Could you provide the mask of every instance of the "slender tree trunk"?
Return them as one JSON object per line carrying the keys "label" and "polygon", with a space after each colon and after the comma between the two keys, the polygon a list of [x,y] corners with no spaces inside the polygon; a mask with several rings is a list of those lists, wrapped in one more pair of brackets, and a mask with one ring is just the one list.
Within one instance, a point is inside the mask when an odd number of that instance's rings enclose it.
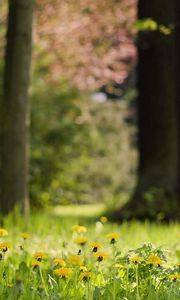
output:
{"label": "slender tree trunk", "polygon": [[176,59],[176,109],[177,113],[178,129],[178,190],[177,188],[178,195],[178,199],[180,202],[180,2],[179,0],[175,0],[175,41]]}
{"label": "slender tree trunk", "polygon": [[[138,89],[139,93],[138,97],[139,131],[139,157],[138,180],[134,196],[128,204],[116,215],[120,217],[132,218],[133,217],[141,219],[147,218],[154,219],[161,217],[165,219],[175,218],[177,215],[177,202],[176,198],[177,178],[177,130],[175,106],[175,62],[174,33],[166,35],[158,30],[154,31],[139,32],[138,54],[139,59],[138,68]],[[140,19],[152,18],[160,25],[168,26],[174,23],[174,1],[164,0],[139,0],[138,10]]]}
{"label": "slender tree trunk", "polygon": [[33,0],[9,0],[8,30],[7,31],[7,42],[5,58],[4,79],[4,94],[1,106],[1,159],[0,182],[0,205],[1,213],[5,214],[12,210],[15,205],[19,204],[26,214],[28,212],[29,206],[27,182],[28,182],[28,97],[28,92],[30,77],[31,51],[32,45],[32,26],[33,4]]}

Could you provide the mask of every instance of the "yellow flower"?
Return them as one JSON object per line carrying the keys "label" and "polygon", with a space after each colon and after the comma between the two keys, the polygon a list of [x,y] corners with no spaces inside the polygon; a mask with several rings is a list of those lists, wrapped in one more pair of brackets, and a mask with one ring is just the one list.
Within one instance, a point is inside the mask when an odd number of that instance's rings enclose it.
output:
{"label": "yellow flower", "polygon": [[72,228],[72,230],[79,233],[83,233],[87,232],[87,227],[79,225],[74,225]]}
{"label": "yellow flower", "polygon": [[42,252],[36,252],[33,256],[36,260],[40,262],[45,259],[47,258],[47,254]]}
{"label": "yellow flower", "polygon": [[142,257],[138,256],[133,256],[129,258],[130,261],[136,264],[142,261],[144,259]]}
{"label": "yellow flower", "polygon": [[119,238],[119,234],[115,232],[113,233],[111,233],[107,235],[107,237],[110,241],[111,244],[114,244],[117,240]]}
{"label": "yellow flower", "polygon": [[70,257],[69,255],[68,261],[73,265],[80,265],[78,266],[82,265],[82,260],[80,256],[76,255],[71,255]]}
{"label": "yellow flower", "polygon": [[97,257],[97,261],[101,262],[102,261],[108,257],[108,253],[104,252],[100,251],[102,252],[97,252],[93,254]]}
{"label": "yellow flower", "polygon": [[91,272],[85,271],[81,273],[79,277],[81,281],[82,280],[87,282],[90,278],[91,278],[92,274]]}
{"label": "yellow flower", "polygon": [[106,216],[101,216],[100,219],[101,223],[107,223],[108,219]]}
{"label": "yellow flower", "polygon": [[148,264],[157,265],[157,266],[161,266],[163,262],[159,256],[155,255],[150,255],[147,261]]}
{"label": "yellow flower", "polygon": [[87,268],[84,266],[80,266],[80,270],[81,272],[86,271],[87,271]]}
{"label": "yellow flower", "polygon": [[180,267],[180,262],[176,263],[176,266],[179,267]]}
{"label": "yellow flower", "polygon": [[54,271],[56,275],[57,275],[63,278],[67,278],[71,276],[73,272],[72,269],[73,268],[60,268],[58,269],[57,269]]}
{"label": "yellow flower", "polygon": [[30,238],[30,234],[26,232],[24,232],[19,235],[25,240],[29,239]]}
{"label": "yellow flower", "polygon": [[8,236],[8,231],[6,229],[0,228],[0,237]]}
{"label": "yellow flower", "polygon": [[87,237],[80,237],[74,240],[74,242],[78,245],[83,246],[87,243],[88,239]]}
{"label": "yellow flower", "polygon": [[7,252],[10,247],[10,244],[6,242],[1,242],[0,245],[0,250],[4,252]]}
{"label": "yellow flower", "polygon": [[64,260],[60,258],[56,258],[53,260],[53,264],[57,266],[59,265],[60,266],[65,266],[66,264]]}
{"label": "yellow flower", "polygon": [[41,262],[36,260],[34,261],[32,261],[31,266],[34,268],[36,268],[40,266],[41,264]]}
{"label": "yellow flower", "polygon": [[180,274],[176,273],[169,275],[169,279],[173,280],[174,281],[180,280]]}
{"label": "yellow flower", "polygon": [[91,243],[90,247],[92,248],[92,252],[96,252],[100,249],[98,248],[102,248],[102,245],[101,244],[97,242],[92,242],[94,243]]}

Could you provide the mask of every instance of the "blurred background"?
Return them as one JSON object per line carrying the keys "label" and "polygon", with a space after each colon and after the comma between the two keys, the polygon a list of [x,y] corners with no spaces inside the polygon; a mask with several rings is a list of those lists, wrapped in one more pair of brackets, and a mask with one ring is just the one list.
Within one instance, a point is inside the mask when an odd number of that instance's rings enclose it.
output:
{"label": "blurred background", "polygon": [[[1,107],[1,193],[2,211],[9,212],[19,200],[29,198],[32,207],[47,207],[51,205],[85,204],[98,203],[105,204],[109,211],[117,211],[116,217],[120,218],[118,207],[132,199],[122,214],[123,218],[175,219],[179,208],[180,183],[179,160],[180,123],[176,112],[179,108],[176,100],[180,94],[177,90],[178,77],[175,68],[179,63],[177,52],[179,32],[176,25],[179,21],[175,0],[171,2],[165,1],[107,0],[96,1],[88,0],[69,0],[65,1],[51,0],[37,0],[33,5],[33,1],[26,3],[22,0],[0,2],[0,37]],[[31,84],[27,81],[31,72]],[[29,87],[29,103],[26,95]],[[27,144],[29,149],[27,155],[26,148]],[[26,127],[29,121],[29,131]]]}
{"label": "blurred background", "polygon": [[[38,1],[36,5],[33,36],[34,36],[32,76],[32,83],[30,95],[31,101],[31,114],[30,137],[31,142],[30,153],[31,166],[30,171],[30,197],[34,206],[45,206],[49,204],[61,204],[102,202],[111,206],[118,203],[120,198],[124,198],[131,192],[134,185],[137,155],[136,144],[136,105],[134,100],[136,95],[135,84],[135,74],[136,52],[134,44],[135,34],[134,24],[136,13],[136,1],[124,1],[119,5],[118,1],[74,1]],[[2,0],[0,10],[0,37],[1,41],[0,58],[1,74],[3,67],[7,13],[7,4]]]}

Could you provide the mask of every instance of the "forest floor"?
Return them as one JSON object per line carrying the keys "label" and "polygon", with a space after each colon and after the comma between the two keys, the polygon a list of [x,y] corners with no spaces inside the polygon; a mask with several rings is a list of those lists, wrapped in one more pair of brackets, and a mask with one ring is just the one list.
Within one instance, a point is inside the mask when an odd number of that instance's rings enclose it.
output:
{"label": "forest floor", "polygon": [[180,253],[179,242],[180,224],[176,223],[166,224],[133,221],[120,224],[112,223],[106,219],[105,208],[101,203],[96,205],[59,206],[40,213],[33,213],[26,224],[18,214],[11,215],[4,220],[4,229],[8,231],[8,236],[0,237],[1,241],[0,246],[2,261],[0,272],[0,299],[14,299],[33,300],[48,299],[55,300],[59,299],[94,300],[126,299],[131,300],[146,300],[175,300],[180,298],[179,287],[180,278],[179,269]]}

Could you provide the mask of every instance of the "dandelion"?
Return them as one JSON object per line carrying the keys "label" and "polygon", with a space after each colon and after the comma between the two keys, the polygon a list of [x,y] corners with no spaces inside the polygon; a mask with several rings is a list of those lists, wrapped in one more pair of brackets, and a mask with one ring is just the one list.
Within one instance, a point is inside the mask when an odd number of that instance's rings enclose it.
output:
{"label": "dandelion", "polygon": [[56,258],[53,260],[53,264],[57,266],[65,266],[66,265],[65,261],[61,258]]}
{"label": "dandelion", "polygon": [[72,228],[73,231],[79,233],[83,233],[87,232],[87,227],[79,225],[74,225]]}
{"label": "dandelion", "polygon": [[102,245],[100,243],[96,242],[95,242],[90,245],[90,246],[92,250],[92,252],[96,252],[100,249],[98,248],[102,248]]}
{"label": "dandelion", "polygon": [[8,231],[6,229],[0,228],[0,237],[8,236]]}
{"label": "dandelion", "polygon": [[148,264],[154,265],[161,266],[163,262],[159,256],[155,255],[150,255],[147,261]]}
{"label": "dandelion", "polygon": [[35,260],[31,262],[31,267],[35,268],[34,269],[39,267],[41,264],[41,262],[36,260]]}
{"label": "dandelion", "polygon": [[47,254],[42,252],[36,252],[33,256],[37,261],[41,262],[41,261],[46,259],[47,258]]}
{"label": "dandelion", "polygon": [[57,269],[54,271],[56,275],[60,276],[60,277],[65,279],[71,276],[73,272],[72,269],[73,268],[60,268],[58,269]]}
{"label": "dandelion", "polygon": [[74,242],[78,245],[83,246],[87,243],[88,239],[89,238],[84,237],[80,237],[74,240]]}
{"label": "dandelion", "polygon": [[26,232],[24,232],[19,235],[25,240],[29,239],[30,238],[30,234]]}
{"label": "dandelion", "polygon": [[82,272],[79,277],[81,281],[85,281],[85,282],[89,281],[90,277],[91,279],[92,273],[91,272],[85,271],[86,272]]}
{"label": "dandelion", "polygon": [[97,252],[93,254],[97,257],[97,261],[100,262],[107,258],[108,257],[108,253],[104,252],[100,251],[102,252]]}
{"label": "dandelion", "polygon": [[0,245],[0,251],[5,252],[3,253],[7,252],[10,247],[10,244],[6,242],[1,242]]}
{"label": "dandelion", "polygon": [[87,268],[84,266],[80,266],[80,268],[79,268],[81,272],[87,271]]}
{"label": "dandelion", "polygon": [[173,281],[175,281],[180,280],[180,274],[176,273],[169,275],[169,279]]}
{"label": "dandelion", "polygon": [[100,219],[101,223],[107,223],[108,219],[106,216],[101,216]]}
{"label": "dandelion", "polygon": [[134,263],[137,264],[143,260],[144,259],[140,256],[131,256],[133,257],[129,257],[129,260]]}
{"label": "dandelion", "polygon": [[78,255],[71,255],[70,257],[69,255],[68,261],[73,265],[80,265],[78,266],[82,265],[82,260],[80,256]]}
{"label": "dandelion", "polygon": [[110,241],[111,244],[114,244],[117,240],[119,238],[119,234],[115,232],[113,233],[111,233],[106,236]]}
{"label": "dandelion", "polygon": [[179,267],[180,267],[180,262],[176,263],[176,266]]}

